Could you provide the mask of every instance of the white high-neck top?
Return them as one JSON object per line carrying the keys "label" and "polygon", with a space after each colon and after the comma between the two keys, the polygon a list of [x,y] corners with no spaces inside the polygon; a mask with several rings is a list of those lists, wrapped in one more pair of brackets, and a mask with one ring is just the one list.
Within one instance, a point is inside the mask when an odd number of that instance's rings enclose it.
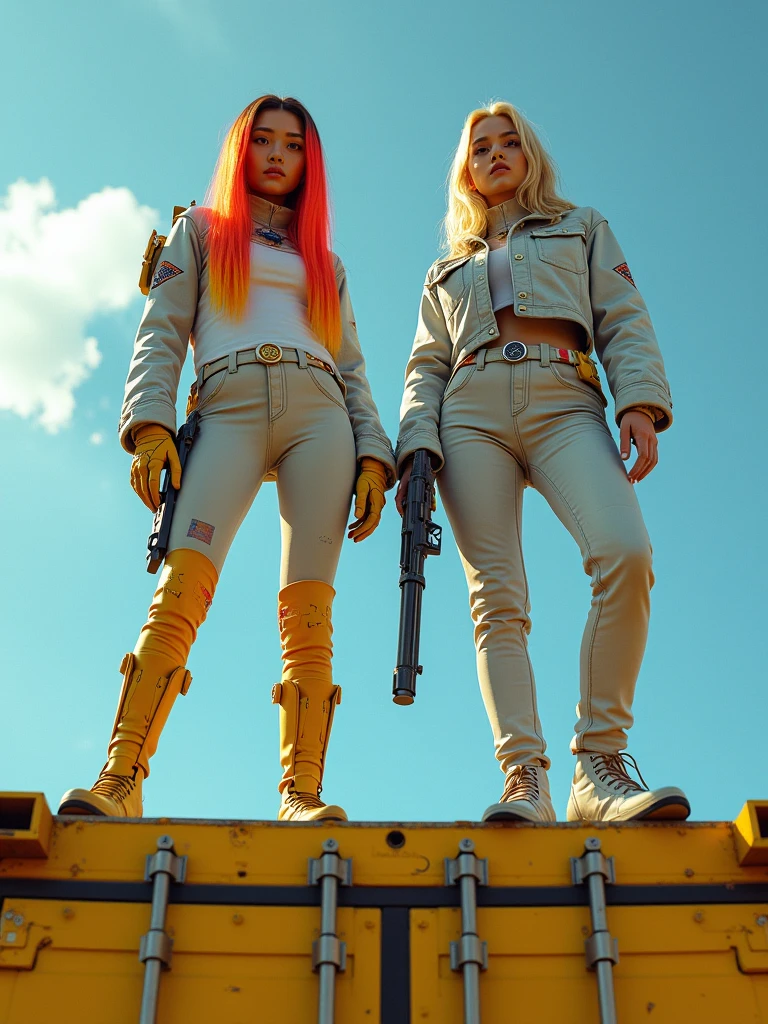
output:
{"label": "white high-neck top", "polygon": [[[332,357],[310,326],[308,318],[306,274],[303,260],[294,247],[287,232],[294,212],[251,196],[251,206],[254,228],[250,248],[250,284],[246,310],[241,320],[232,320],[219,311],[212,310],[207,286],[201,290],[192,336],[196,372],[204,365],[238,350],[256,348],[268,341],[286,348],[300,349],[336,368]],[[258,234],[259,229],[274,231],[283,238],[279,245],[271,244]]]}
{"label": "white high-neck top", "polygon": [[493,313],[506,306],[514,305],[514,292],[510,264],[506,246],[496,249],[490,250],[488,260],[488,277]]}

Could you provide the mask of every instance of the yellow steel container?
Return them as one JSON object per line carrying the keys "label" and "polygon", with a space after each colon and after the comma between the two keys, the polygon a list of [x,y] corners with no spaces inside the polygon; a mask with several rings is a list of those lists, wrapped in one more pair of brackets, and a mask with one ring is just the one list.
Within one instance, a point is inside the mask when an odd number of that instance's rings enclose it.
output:
{"label": "yellow steel container", "polygon": [[[586,948],[605,960],[618,945],[618,962],[607,968],[615,989],[616,1019],[624,1024],[768,1024],[768,803],[751,802],[734,823],[666,823],[601,826],[452,823],[299,825],[270,822],[51,818],[40,794],[0,794],[0,1024],[140,1024],[149,962],[165,960],[156,1000],[156,1024],[308,1024],[321,1020],[318,960],[334,980],[336,1024],[463,1024],[467,1007],[461,959],[478,962],[479,1019],[486,1024],[600,1024],[597,975],[587,964]],[[598,839],[608,929],[598,943],[588,889],[573,864],[585,864],[586,841]],[[462,850],[474,849],[460,863],[482,865],[463,898],[473,891],[478,914],[469,935],[456,868]],[[337,891],[338,911],[321,936],[321,905],[326,884]],[[151,904],[158,891],[157,870],[167,881],[167,906],[151,928]],[[319,876],[340,866],[329,883]]]}

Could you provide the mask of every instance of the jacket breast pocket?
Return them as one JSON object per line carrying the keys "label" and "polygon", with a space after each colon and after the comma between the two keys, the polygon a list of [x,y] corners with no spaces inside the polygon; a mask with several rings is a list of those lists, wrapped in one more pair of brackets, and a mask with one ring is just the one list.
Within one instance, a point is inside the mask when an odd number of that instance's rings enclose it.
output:
{"label": "jacket breast pocket", "polygon": [[584,274],[587,270],[586,239],[584,233],[578,229],[566,232],[563,228],[550,231],[544,231],[532,232],[531,236],[535,241],[538,257],[543,262],[576,274]]}

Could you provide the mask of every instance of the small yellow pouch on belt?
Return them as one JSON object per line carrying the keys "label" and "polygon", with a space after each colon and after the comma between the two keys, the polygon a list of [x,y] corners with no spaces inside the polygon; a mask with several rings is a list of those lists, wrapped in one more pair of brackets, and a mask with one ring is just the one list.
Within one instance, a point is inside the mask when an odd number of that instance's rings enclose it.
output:
{"label": "small yellow pouch on belt", "polygon": [[[153,229],[148,242],[143,257],[138,285],[142,294],[148,295],[156,268],[158,264],[167,236],[159,235],[157,231]],[[181,214],[188,210],[187,206],[173,206],[172,227]],[[196,205],[194,199],[189,206]]]}
{"label": "small yellow pouch on belt", "polygon": [[188,397],[186,408],[186,415],[187,417],[197,408],[199,395],[199,390],[197,381],[194,381],[191,386],[190,393]]}
{"label": "small yellow pouch on belt", "polygon": [[600,380],[595,363],[583,352],[577,351],[576,354],[577,361],[576,366],[577,373],[580,379],[594,387],[602,393]]}

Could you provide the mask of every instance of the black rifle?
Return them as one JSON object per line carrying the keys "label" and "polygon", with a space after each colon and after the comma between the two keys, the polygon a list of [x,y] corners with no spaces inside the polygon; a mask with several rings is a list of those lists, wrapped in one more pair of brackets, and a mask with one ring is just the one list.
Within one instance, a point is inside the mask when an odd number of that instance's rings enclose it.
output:
{"label": "black rifle", "polygon": [[[153,525],[147,543],[147,571],[153,574],[157,572],[167,553],[173,516],[178,492],[172,485],[170,469],[166,467],[163,471],[160,492],[160,504],[154,515]],[[199,414],[194,410],[177,433],[176,444],[182,472],[184,468],[198,429]]]}
{"label": "black rifle", "polygon": [[416,690],[416,676],[422,673],[422,667],[419,663],[419,643],[421,620],[422,597],[426,582],[424,575],[424,562],[427,555],[440,555],[442,527],[431,521],[435,481],[429,452],[421,448],[415,454],[402,519],[401,553],[400,560],[401,573],[399,581],[401,597],[397,660],[393,682],[393,702],[400,705],[409,705],[414,702]]}

